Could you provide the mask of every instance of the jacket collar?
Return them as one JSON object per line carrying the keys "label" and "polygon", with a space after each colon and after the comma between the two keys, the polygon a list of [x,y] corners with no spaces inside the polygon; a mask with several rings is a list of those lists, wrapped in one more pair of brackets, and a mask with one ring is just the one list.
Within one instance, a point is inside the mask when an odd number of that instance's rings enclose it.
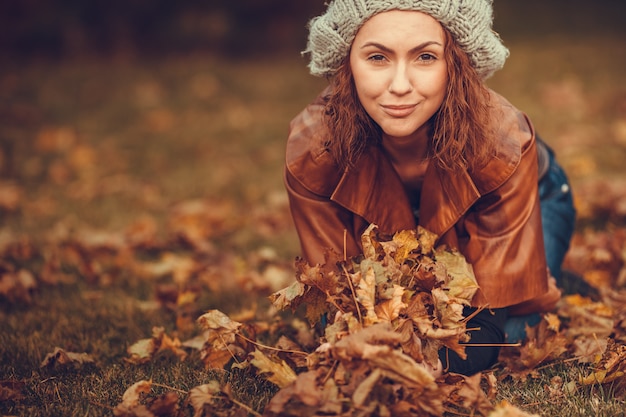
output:
{"label": "jacket collar", "polygon": [[[353,168],[345,171],[331,197],[333,201],[364,218],[367,222],[377,224],[382,231],[392,233],[401,230],[416,228],[414,215],[400,179],[388,160],[379,147],[372,147],[369,151],[362,155]],[[425,175],[419,214],[420,224],[428,230],[440,236],[450,229],[458,220],[480,197],[480,192],[467,171],[450,172],[431,164]]]}

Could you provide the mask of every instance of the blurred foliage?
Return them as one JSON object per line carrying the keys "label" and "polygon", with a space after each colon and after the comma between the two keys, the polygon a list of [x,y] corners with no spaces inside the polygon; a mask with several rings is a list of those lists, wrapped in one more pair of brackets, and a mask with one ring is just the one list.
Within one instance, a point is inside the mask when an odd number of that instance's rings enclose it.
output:
{"label": "blurred foliage", "polygon": [[[179,1],[157,0],[93,0],[89,1],[71,0],[8,0],[0,2],[0,56],[15,58],[35,57],[58,58],[89,54],[161,54],[165,52],[186,52],[208,50],[232,56],[266,55],[270,53],[291,52],[303,49],[306,37],[306,22],[324,9],[324,0],[295,1],[291,0],[183,0]],[[625,34],[626,3],[620,0],[585,1],[581,0],[524,0],[496,0],[495,5],[495,27],[508,41],[518,36],[543,36],[563,32],[580,35],[615,33],[618,37]]]}
{"label": "blurred foliage", "polygon": [[36,55],[48,57],[60,57],[79,54],[125,52],[160,53],[165,50],[181,52],[202,49],[207,49],[231,55],[248,54],[268,47],[273,52],[301,47],[304,38],[305,22],[320,11],[323,2],[296,2],[289,0],[278,0],[198,1],[138,0],[118,1],[98,0],[90,1],[62,0],[51,2],[44,0],[0,1],[0,49],[4,54],[19,55]]}

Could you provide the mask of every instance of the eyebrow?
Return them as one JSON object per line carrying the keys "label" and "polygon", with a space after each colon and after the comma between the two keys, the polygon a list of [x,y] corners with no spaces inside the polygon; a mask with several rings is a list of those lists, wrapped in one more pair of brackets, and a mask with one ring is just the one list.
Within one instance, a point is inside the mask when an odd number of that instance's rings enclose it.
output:
{"label": "eyebrow", "polygon": [[[368,47],[375,47],[385,52],[390,53],[395,53],[392,49],[382,44],[375,42],[368,42],[363,45],[360,49],[364,49]],[[416,46],[408,52],[413,53],[423,49],[431,45],[444,46],[440,42],[434,41],[426,41]]]}

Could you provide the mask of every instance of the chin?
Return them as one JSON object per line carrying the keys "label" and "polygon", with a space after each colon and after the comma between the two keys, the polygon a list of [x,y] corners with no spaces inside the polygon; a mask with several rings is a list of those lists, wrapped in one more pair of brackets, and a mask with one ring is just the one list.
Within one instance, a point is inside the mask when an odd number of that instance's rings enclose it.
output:
{"label": "chin", "polygon": [[419,129],[383,129],[383,133],[384,132],[386,136],[394,138],[404,138],[412,136]]}

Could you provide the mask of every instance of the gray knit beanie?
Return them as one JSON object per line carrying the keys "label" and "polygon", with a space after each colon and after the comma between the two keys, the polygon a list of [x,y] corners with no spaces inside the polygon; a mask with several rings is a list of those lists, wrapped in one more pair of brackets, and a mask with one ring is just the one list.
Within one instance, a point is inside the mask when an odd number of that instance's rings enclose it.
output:
{"label": "gray knit beanie", "polygon": [[307,49],[302,53],[310,55],[309,70],[314,76],[329,76],[335,73],[342,62],[349,52],[352,43],[360,27],[370,18],[376,14],[394,9],[420,11],[433,17],[449,30],[462,49],[467,53],[480,78],[486,79],[502,67],[509,53],[498,35],[491,28],[493,19],[492,0],[332,0],[324,14],[309,21],[309,35]]}

